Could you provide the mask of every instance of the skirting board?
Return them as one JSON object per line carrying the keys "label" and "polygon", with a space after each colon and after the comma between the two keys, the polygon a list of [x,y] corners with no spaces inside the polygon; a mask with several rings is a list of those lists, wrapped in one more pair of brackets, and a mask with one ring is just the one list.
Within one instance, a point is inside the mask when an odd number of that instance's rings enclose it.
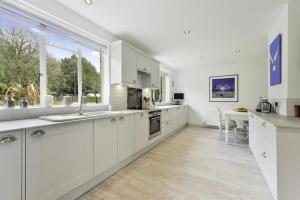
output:
{"label": "skirting board", "polygon": [[187,126],[187,124],[166,135],[152,144],[146,147],[123,161],[119,163],[115,166],[111,168],[99,175],[93,178],[84,184],[75,189],[59,198],[58,200],[73,200],[79,197],[102,182],[119,171],[120,170],[128,165],[134,161],[138,158],[142,156],[149,151],[162,142],[174,135]]}

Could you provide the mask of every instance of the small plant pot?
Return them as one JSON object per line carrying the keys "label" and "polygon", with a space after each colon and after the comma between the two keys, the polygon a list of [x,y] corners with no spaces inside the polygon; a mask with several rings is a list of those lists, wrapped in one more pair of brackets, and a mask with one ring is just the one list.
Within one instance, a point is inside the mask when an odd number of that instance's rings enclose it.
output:
{"label": "small plant pot", "polygon": [[13,97],[9,96],[5,96],[4,98],[5,106],[8,108],[15,108],[15,103],[16,103]]}
{"label": "small plant pot", "polygon": [[28,108],[28,100],[25,98],[21,98],[20,103],[20,107],[23,108]]}

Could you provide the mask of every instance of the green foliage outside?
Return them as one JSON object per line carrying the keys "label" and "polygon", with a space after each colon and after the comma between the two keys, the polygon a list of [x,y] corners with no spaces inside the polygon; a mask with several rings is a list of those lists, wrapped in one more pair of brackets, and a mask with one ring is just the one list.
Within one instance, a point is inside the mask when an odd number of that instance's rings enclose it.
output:
{"label": "green foliage outside", "polygon": [[[39,84],[39,70],[40,66],[39,57],[39,41],[38,36],[31,31],[22,29],[18,27],[5,25],[0,25],[0,102],[0,106],[3,105],[3,99],[6,94],[7,89],[17,83],[25,87],[31,83],[33,83],[38,86]],[[64,95],[74,96],[74,101],[77,101],[78,90],[77,69],[77,65],[78,59],[76,55],[73,55],[69,58],[64,58],[60,60],[57,60],[48,54],[47,57],[47,84],[48,94],[54,95],[58,105]],[[92,93],[101,94],[101,82],[100,73],[97,72],[95,68],[86,58],[82,58],[83,82],[83,89]],[[93,99],[87,98],[91,101],[95,101]],[[17,99],[18,101],[18,97],[13,97]]]}

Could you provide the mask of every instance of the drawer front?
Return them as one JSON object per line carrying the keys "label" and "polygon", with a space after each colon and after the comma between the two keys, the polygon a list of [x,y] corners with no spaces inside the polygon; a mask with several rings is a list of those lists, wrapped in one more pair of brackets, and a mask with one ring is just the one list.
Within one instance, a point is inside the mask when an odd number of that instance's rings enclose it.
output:
{"label": "drawer front", "polygon": [[258,130],[257,137],[258,143],[263,143],[260,145],[264,145],[269,149],[270,153],[276,153],[276,128],[271,124],[259,118],[258,118],[257,122],[259,131]]}

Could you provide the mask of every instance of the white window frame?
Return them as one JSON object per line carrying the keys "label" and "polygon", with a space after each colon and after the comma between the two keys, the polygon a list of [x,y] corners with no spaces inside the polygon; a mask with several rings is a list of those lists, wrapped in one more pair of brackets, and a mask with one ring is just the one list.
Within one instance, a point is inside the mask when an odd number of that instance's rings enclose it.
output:
{"label": "white window frame", "polygon": [[[39,44],[39,49],[40,71],[40,108],[44,108],[46,106],[47,86],[47,45],[73,52],[72,50],[63,48],[64,47],[54,45],[47,42],[47,33],[53,34],[59,37],[64,37],[72,40],[77,43],[77,49],[75,53],[78,57],[77,69],[78,89],[78,101],[79,103],[82,93],[82,47],[88,48],[95,51],[99,51],[100,59],[102,59],[102,56],[109,58],[109,44],[104,41],[96,36],[90,35],[97,45],[99,43],[99,49],[94,47],[98,46],[98,45],[92,47],[74,39],[73,37],[69,38],[63,35],[47,30],[47,26],[42,24],[38,25],[27,20],[21,20],[18,16],[2,13],[1,15],[5,17],[18,22],[19,23],[27,25],[37,29],[38,30]],[[103,73],[110,70],[103,70],[109,67],[109,59],[105,59],[105,62],[100,61],[101,87],[101,93],[102,101],[97,105],[108,105],[109,99],[105,98],[106,94],[109,94],[109,85],[107,88],[107,81],[109,84],[109,80],[105,80],[110,76]],[[19,12],[13,8],[7,5],[0,4],[0,6],[6,9],[13,11],[17,15],[20,13],[20,16],[24,15],[26,18],[28,16],[22,11]],[[78,32],[74,27],[70,27],[66,29],[71,33],[75,30]],[[79,35],[77,36],[84,38],[86,37],[80,35],[86,35],[86,33],[80,34],[83,31],[79,31]],[[61,28],[65,29],[65,24],[61,24]],[[62,107],[63,105],[58,106],[52,106],[55,107]],[[103,46],[106,50],[103,51]],[[100,55],[104,53],[106,55]],[[27,110],[31,108],[30,106]],[[89,106],[88,104],[85,106]]]}

